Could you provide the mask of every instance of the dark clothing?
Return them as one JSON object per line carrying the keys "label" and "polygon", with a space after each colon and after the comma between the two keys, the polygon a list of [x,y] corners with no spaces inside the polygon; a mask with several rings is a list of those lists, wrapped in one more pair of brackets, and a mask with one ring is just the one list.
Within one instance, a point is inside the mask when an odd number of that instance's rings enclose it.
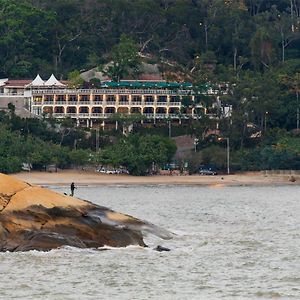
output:
{"label": "dark clothing", "polygon": [[71,191],[71,196],[75,195],[74,194],[74,192],[75,188],[76,188],[74,183],[72,182],[70,187]]}

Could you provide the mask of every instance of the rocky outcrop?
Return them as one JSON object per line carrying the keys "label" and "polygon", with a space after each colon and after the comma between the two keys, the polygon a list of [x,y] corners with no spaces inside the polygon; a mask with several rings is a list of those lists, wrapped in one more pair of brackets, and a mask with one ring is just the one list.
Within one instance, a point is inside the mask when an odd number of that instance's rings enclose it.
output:
{"label": "rocky outcrop", "polygon": [[130,245],[136,245],[145,246],[142,233],[144,231],[149,231],[163,238],[171,238],[170,234],[154,225],[124,214],[118,213],[105,207],[99,206],[87,201],[78,199],[36,186],[31,185],[4,174],[0,174],[0,251],[17,251],[40,250],[45,251],[64,246],[71,246],[83,248],[110,246],[113,247],[122,247]]}

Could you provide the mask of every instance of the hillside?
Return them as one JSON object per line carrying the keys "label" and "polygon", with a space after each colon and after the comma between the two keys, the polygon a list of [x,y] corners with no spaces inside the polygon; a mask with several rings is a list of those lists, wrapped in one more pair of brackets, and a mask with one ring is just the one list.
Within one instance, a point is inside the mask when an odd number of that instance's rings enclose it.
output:
{"label": "hillside", "polygon": [[61,77],[76,69],[84,71],[103,64],[109,61],[112,47],[118,43],[122,34],[132,38],[137,44],[140,56],[152,63],[159,63],[161,67],[176,66],[187,73],[193,74],[195,78],[208,77],[206,73],[225,74],[230,70],[239,71],[246,69],[262,71],[279,65],[289,60],[300,58],[299,22],[300,8],[299,1],[276,0],[256,1],[241,0],[229,1],[215,0],[211,1],[205,0],[134,0],[130,1],[124,0],[113,1],[99,0],[54,0],[0,0],[0,29],[1,33],[0,50],[0,77],[23,78],[32,78],[33,74],[47,75],[54,73]]}
{"label": "hillside", "polygon": [[[299,125],[300,121],[300,0],[292,0],[117,0],[0,0],[0,78],[34,78],[38,72],[45,79],[53,73],[60,79],[69,79],[70,85],[76,87],[96,88],[100,85],[99,79],[108,78],[118,81],[124,79],[142,79],[146,73],[148,79],[193,82],[193,100],[182,96],[180,114],[195,109],[198,104],[205,109],[198,118],[184,118],[172,129],[180,131],[199,141],[194,150],[202,155],[195,158],[181,157],[195,162],[195,166],[204,163],[213,163],[220,169],[226,168],[225,147],[224,138],[230,139],[231,161],[235,170],[286,169],[300,169]],[[55,125],[52,119],[49,126],[46,121],[37,132],[34,122],[12,118],[12,109],[4,119],[3,140],[17,139],[18,135],[25,136],[22,142],[29,149],[28,137],[37,135],[42,149],[45,142],[53,142],[55,155],[47,159],[48,153],[32,155],[30,150],[26,151],[26,160],[35,162],[40,169],[49,162],[64,166],[85,164],[91,160],[89,153],[75,152],[80,148],[95,151],[95,131],[81,132],[66,120]],[[136,174],[145,173],[154,160],[162,164],[170,161],[173,151],[166,150],[167,156],[162,157],[158,151],[153,157],[147,153],[151,148],[146,145],[157,142],[157,137],[146,141],[141,160],[151,157],[145,164],[139,162],[140,171],[133,164],[135,157],[129,154],[125,161],[123,153],[133,153],[131,149],[123,149],[124,136],[117,132],[104,133],[100,138],[101,150],[96,162],[112,165],[130,165]],[[20,168],[23,158],[21,148],[15,156],[5,150],[9,147],[5,143],[1,146],[3,153],[2,172],[10,172]],[[166,118],[161,124],[150,127],[136,126],[135,130],[147,135],[167,136],[166,131],[168,122]],[[140,136],[127,137],[126,143],[131,140],[134,150],[140,141]],[[230,114],[224,115],[222,107],[229,108]],[[59,150],[61,146],[66,146],[63,157]],[[71,148],[75,151],[70,157],[67,153]],[[207,135],[218,130],[218,135]],[[211,87],[211,93],[207,94],[207,87]],[[5,107],[8,103],[0,103],[0,107]],[[8,161],[13,163],[13,167],[7,165]],[[46,132],[53,125],[54,130]]]}

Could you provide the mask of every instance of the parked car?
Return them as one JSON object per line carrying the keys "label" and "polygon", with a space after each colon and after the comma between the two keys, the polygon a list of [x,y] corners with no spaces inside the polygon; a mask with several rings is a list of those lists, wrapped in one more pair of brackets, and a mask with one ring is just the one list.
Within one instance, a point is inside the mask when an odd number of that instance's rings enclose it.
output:
{"label": "parked car", "polygon": [[107,168],[102,167],[101,168],[96,170],[97,172],[105,174],[107,170],[105,169]]}
{"label": "parked car", "polygon": [[29,163],[22,163],[22,170],[25,171],[31,171],[32,167],[33,166]]}
{"label": "parked car", "polygon": [[108,174],[117,174],[117,171],[113,169],[108,169],[108,171],[107,169],[105,173]]}
{"label": "parked car", "polygon": [[129,171],[128,170],[123,168],[118,168],[120,169],[116,169],[116,173],[119,174],[129,174]]}
{"label": "parked car", "polygon": [[102,167],[96,170],[96,171],[100,173],[107,174],[129,174],[128,170],[124,168],[113,169],[111,168]]}
{"label": "parked car", "polygon": [[199,174],[202,175],[217,175],[217,171],[212,167],[206,166],[200,166],[199,170]]}

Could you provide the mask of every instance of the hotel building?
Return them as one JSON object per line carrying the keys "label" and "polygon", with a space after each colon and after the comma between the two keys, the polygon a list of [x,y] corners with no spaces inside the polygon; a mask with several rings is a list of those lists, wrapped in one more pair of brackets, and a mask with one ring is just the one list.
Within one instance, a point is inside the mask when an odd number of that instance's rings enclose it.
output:
{"label": "hotel building", "polygon": [[[22,87],[14,88],[19,98],[23,92],[24,102],[24,106],[29,110],[32,115],[44,117],[63,118],[70,118],[75,120],[78,124],[90,127],[97,123],[103,126],[107,123],[112,122],[117,114],[127,115],[136,114],[140,114],[143,122],[149,122],[154,123],[164,120],[181,123],[182,120],[189,118],[197,118],[208,111],[201,104],[193,105],[188,108],[183,109],[183,101],[192,103],[196,100],[191,84],[187,83],[171,83],[164,81],[129,81],[113,82],[107,81],[101,83],[101,88],[89,89],[73,89],[68,87],[66,83],[58,81],[53,75],[46,81],[42,80],[38,74],[35,79]],[[2,96],[9,95],[13,96],[13,91],[5,84],[5,80],[2,80]],[[214,94],[214,91],[207,89],[206,94]]]}

